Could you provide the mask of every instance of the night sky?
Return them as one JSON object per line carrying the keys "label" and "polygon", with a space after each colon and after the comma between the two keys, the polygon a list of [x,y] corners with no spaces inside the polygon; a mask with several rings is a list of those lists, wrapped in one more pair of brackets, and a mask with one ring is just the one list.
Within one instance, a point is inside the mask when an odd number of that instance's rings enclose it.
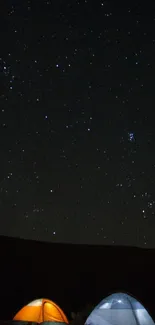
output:
{"label": "night sky", "polygon": [[1,26],[0,67],[0,234],[43,241],[115,245],[131,245],[145,247],[155,247],[155,125],[154,121],[155,93],[155,2],[150,0],[146,3],[142,1],[56,0],[5,0],[1,6],[0,20]]}

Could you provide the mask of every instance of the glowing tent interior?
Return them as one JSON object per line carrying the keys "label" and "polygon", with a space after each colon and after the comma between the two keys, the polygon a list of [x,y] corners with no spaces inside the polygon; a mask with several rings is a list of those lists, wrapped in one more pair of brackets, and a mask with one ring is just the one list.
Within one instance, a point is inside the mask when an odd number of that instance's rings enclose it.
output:
{"label": "glowing tent interior", "polygon": [[89,316],[86,321],[85,325],[141,325],[153,325],[155,324],[146,309],[134,298],[133,297],[123,293],[115,293],[102,300],[100,304],[95,307],[95,308]]}
{"label": "glowing tent interior", "polygon": [[53,322],[59,323],[63,323],[68,324],[68,322],[67,318],[64,313],[59,306],[57,306],[54,302],[47,299],[37,299],[25,306],[17,313],[13,319],[14,321],[18,321],[22,322],[26,321],[27,322],[32,322],[39,323],[46,322],[50,322],[55,323]]}

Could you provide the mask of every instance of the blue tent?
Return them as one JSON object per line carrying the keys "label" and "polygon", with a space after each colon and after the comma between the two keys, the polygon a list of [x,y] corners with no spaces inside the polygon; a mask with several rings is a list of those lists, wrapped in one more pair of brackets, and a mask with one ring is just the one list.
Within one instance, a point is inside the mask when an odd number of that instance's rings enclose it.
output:
{"label": "blue tent", "polygon": [[155,325],[155,324],[151,317],[145,308],[134,298],[133,297],[123,293],[115,293],[102,300],[100,304],[95,307],[95,308],[89,316],[86,321],[85,325]]}

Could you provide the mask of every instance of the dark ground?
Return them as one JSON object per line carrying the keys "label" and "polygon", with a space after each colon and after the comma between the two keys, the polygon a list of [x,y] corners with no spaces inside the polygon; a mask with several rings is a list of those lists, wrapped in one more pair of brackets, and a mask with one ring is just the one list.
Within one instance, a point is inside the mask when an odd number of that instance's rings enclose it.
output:
{"label": "dark ground", "polygon": [[58,303],[70,319],[70,311],[79,311],[85,307],[87,303],[96,304],[106,296],[114,291],[125,291],[133,295],[144,304],[155,320],[155,250],[146,250],[138,248],[121,247],[81,246],[62,244],[43,243],[3,237],[0,237],[0,270],[1,274],[0,281],[0,294],[1,298],[0,319],[11,319],[20,308],[32,300],[43,297],[48,298]]}

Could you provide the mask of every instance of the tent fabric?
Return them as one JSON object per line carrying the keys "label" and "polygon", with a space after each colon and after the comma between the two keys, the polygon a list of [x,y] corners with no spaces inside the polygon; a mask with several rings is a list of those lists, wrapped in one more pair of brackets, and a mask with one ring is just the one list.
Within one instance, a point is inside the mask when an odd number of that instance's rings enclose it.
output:
{"label": "tent fabric", "polygon": [[16,320],[12,321],[12,324],[10,325],[37,325],[37,323],[36,322],[22,321],[14,321]]}
{"label": "tent fabric", "polygon": [[55,322],[45,321],[47,322],[43,322],[39,325],[66,325],[66,323],[60,322]]}
{"label": "tent fabric", "polygon": [[142,304],[141,304],[134,298],[133,297],[123,293],[116,293],[109,296],[103,300],[95,308],[89,316],[86,321],[85,325],[141,325],[155,325],[151,317],[147,311]]}
{"label": "tent fabric", "polygon": [[56,322],[65,323],[69,324],[67,318],[64,313],[59,306],[57,306],[54,302],[47,299],[38,299],[31,302],[27,305],[22,308],[15,316],[13,320],[18,321],[23,321],[41,323],[46,321],[51,322]]}

